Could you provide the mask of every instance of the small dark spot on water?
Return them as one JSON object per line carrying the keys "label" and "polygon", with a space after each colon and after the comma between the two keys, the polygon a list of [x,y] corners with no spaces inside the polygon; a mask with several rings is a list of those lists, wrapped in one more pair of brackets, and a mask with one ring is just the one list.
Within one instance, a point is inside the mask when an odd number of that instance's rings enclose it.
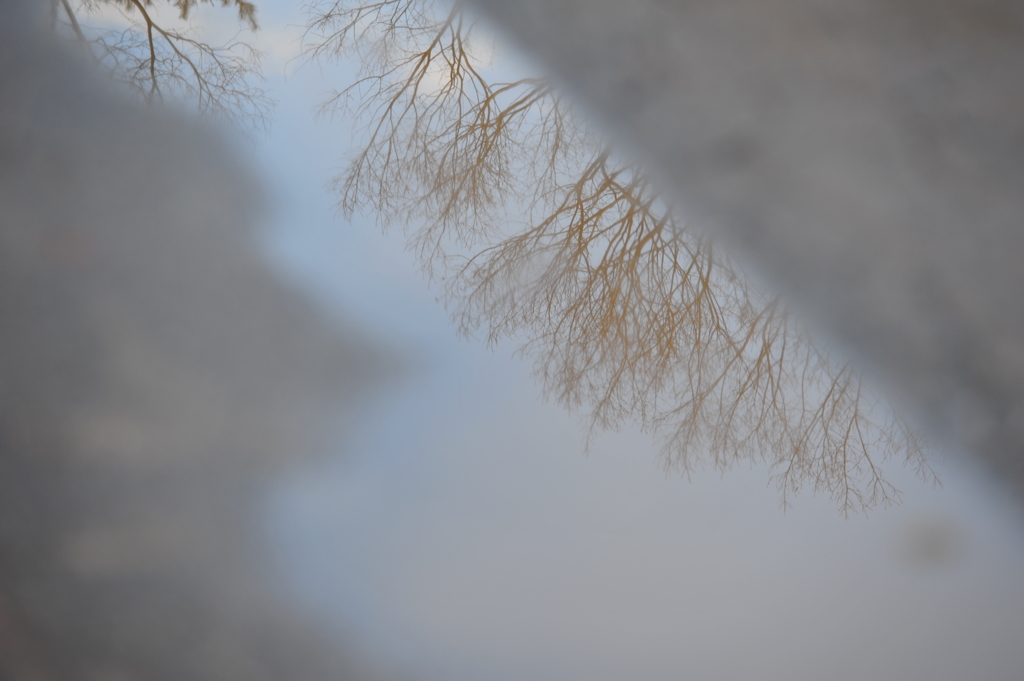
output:
{"label": "small dark spot on water", "polygon": [[733,173],[744,170],[762,154],[762,147],[752,135],[740,133],[733,133],[720,138],[711,144],[708,153],[709,165],[720,172]]}
{"label": "small dark spot on water", "polygon": [[909,521],[902,530],[899,540],[901,557],[909,566],[921,569],[929,569],[948,565],[956,561],[964,552],[963,539],[955,521],[944,516],[936,515],[915,518]]}

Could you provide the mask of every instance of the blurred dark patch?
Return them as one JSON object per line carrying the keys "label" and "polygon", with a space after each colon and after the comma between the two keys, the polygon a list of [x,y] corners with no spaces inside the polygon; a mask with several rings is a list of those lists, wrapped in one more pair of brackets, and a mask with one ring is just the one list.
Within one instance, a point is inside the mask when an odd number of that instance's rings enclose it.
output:
{"label": "blurred dark patch", "polygon": [[900,555],[910,566],[922,569],[936,568],[951,564],[961,557],[965,551],[964,540],[959,529],[954,521],[942,516],[935,515],[915,518],[908,522],[904,528],[900,538]]}
{"label": "blurred dark patch", "polygon": [[261,260],[250,226],[260,211],[259,191],[221,139],[190,122],[130,105],[84,65],[88,61],[34,29],[34,16],[15,5],[0,29],[0,367],[0,679],[210,679],[227,680],[367,678],[313,622],[305,620],[274,592],[274,565],[264,553],[259,517],[266,487],[284,471],[318,452],[358,410],[384,370],[384,357],[355,334],[344,330],[275,278]]}

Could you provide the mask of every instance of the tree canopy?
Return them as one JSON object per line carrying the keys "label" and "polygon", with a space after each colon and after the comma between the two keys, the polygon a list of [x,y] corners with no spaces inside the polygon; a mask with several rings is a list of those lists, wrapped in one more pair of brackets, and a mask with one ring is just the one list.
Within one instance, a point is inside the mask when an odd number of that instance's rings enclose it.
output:
{"label": "tree canopy", "polygon": [[[114,77],[130,91],[148,103],[162,102],[166,97],[190,103],[202,114],[218,116],[249,132],[265,131],[271,104],[270,96],[261,88],[260,53],[246,42],[237,39],[221,45],[208,43],[192,29],[189,22],[200,4],[218,5],[235,10],[241,26],[257,31],[256,5],[245,0],[51,0],[53,23],[64,25]],[[97,16],[106,10],[117,10],[123,27],[83,27],[77,16]],[[173,24],[160,19],[167,9],[173,10]]]}
{"label": "tree canopy", "polygon": [[[931,479],[919,436],[882,400],[868,390],[859,374],[793,320],[780,299],[756,288],[734,262],[686,223],[642,168],[619,154],[585,122],[547,78],[535,75],[506,77],[486,59],[488,41],[462,6],[434,0],[327,0],[311,5],[305,41],[310,59],[356,59],[361,72],[324,103],[324,112],[346,111],[362,129],[362,145],[333,185],[345,215],[370,210],[385,228],[402,228],[428,276],[443,287],[455,323],[463,334],[518,341],[522,355],[532,360],[547,393],[567,408],[588,415],[591,429],[637,424],[661,441],[666,469],[686,472],[704,464],[723,470],[742,463],[768,463],[784,504],[803,486],[828,494],[845,513],[897,500],[900,492],[883,477],[882,462],[896,457]],[[157,0],[83,0],[78,11],[92,11],[102,4],[118,6],[133,23],[127,30],[85,37],[67,0],[60,0],[68,21],[118,79],[149,102],[170,95],[187,98],[201,109],[252,127],[266,117],[267,97],[257,86],[259,54],[241,42],[212,47],[187,32],[158,25],[149,11]],[[256,29],[255,6],[242,0],[219,0],[237,11],[240,23]],[[199,0],[165,0],[185,20]]]}

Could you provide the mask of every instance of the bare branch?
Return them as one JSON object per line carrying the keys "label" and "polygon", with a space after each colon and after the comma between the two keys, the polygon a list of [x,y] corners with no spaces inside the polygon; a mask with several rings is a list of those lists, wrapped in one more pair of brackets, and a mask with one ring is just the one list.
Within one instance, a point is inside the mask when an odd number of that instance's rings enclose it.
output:
{"label": "bare branch", "polygon": [[[201,114],[220,117],[250,131],[265,131],[271,103],[266,93],[253,83],[261,79],[259,52],[237,39],[220,46],[212,45],[196,37],[192,30],[171,28],[160,24],[153,15],[154,0],[81,0],[81,7],[88,13],[97,11],[104,5],[118,7],[133,24],[124,30],[89,29],[93,52],[118,80],[150,104],[169,97],[193,103]],[[244,0],[219,0],[220,6],[237,8],[239,19],[256,31],[255,5]],[[214,0],[166,0],[168,5],[177,9],[180,20],[187,20],[201,1],[214,5]],[[80,28],[76,31],[84,36],[86,32]]]}

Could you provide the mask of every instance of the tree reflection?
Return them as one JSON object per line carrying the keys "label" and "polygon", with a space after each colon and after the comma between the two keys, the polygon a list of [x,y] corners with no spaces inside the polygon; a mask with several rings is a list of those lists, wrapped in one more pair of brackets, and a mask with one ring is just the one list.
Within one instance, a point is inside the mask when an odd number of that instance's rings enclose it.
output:
{"label": "tree reflection", "polygon": [[[118,81],[149,104],[169,99],[190,102],[201,114],[217,116],[250,131],[265,131],[271,103],[265,92],[254,83],[260,80],[260,53],[244,41],[233,39],[224,44],[214,44],[201,39],[187,24],[201,4],[216,4],[214,0],[51,0],[54,24],[66,24],[71,33],[86,46],[91,55]],[[240,23],[252,31],[257,31],[256,6],[246,0],[215,0],[224,7],[235,9]],[[90,19],[98,18],[111,7],[120,14],[123,28],[97,28],[80,24],[76,12]],[[160,21],[158,13],[169,8],[178,16],[177,26]]]}
{"label": "tree reflection", "polygon": [[784,504],[804,485],[830,495],[844,513],[898,500],[900,492],[882,476],[881,462],[896,456],[931,480],[920,440],[903,419],[867,391],[860,376],[796,326],[777,299],[758,290],[708,240],[686,229],[640,169],[610,152],[605,141],[582,124],[559,93],[543,78],[500,79],[485,63],[475,27],[458,3],[447,12],[434,0],[383,0],[373,3],[339,0],[313,6],[307,39],[314,58],[359,57],[362,68],[358,80],[325,103],[327,113],[345,108],[366,124],[365,143],[335,184],[345,214],[372,208],[385,226],[401,225],[429,275],[444,284],[449,306],[463,334],[483,331],[491,343],[510,336],[521,341],[521,353],[532,358],[547,392],[563,405],[589,414],[592,429],[634,422],[662,439],[665,467],[684,471],[708,462],[721,471],[741,462],[769,462]]}

